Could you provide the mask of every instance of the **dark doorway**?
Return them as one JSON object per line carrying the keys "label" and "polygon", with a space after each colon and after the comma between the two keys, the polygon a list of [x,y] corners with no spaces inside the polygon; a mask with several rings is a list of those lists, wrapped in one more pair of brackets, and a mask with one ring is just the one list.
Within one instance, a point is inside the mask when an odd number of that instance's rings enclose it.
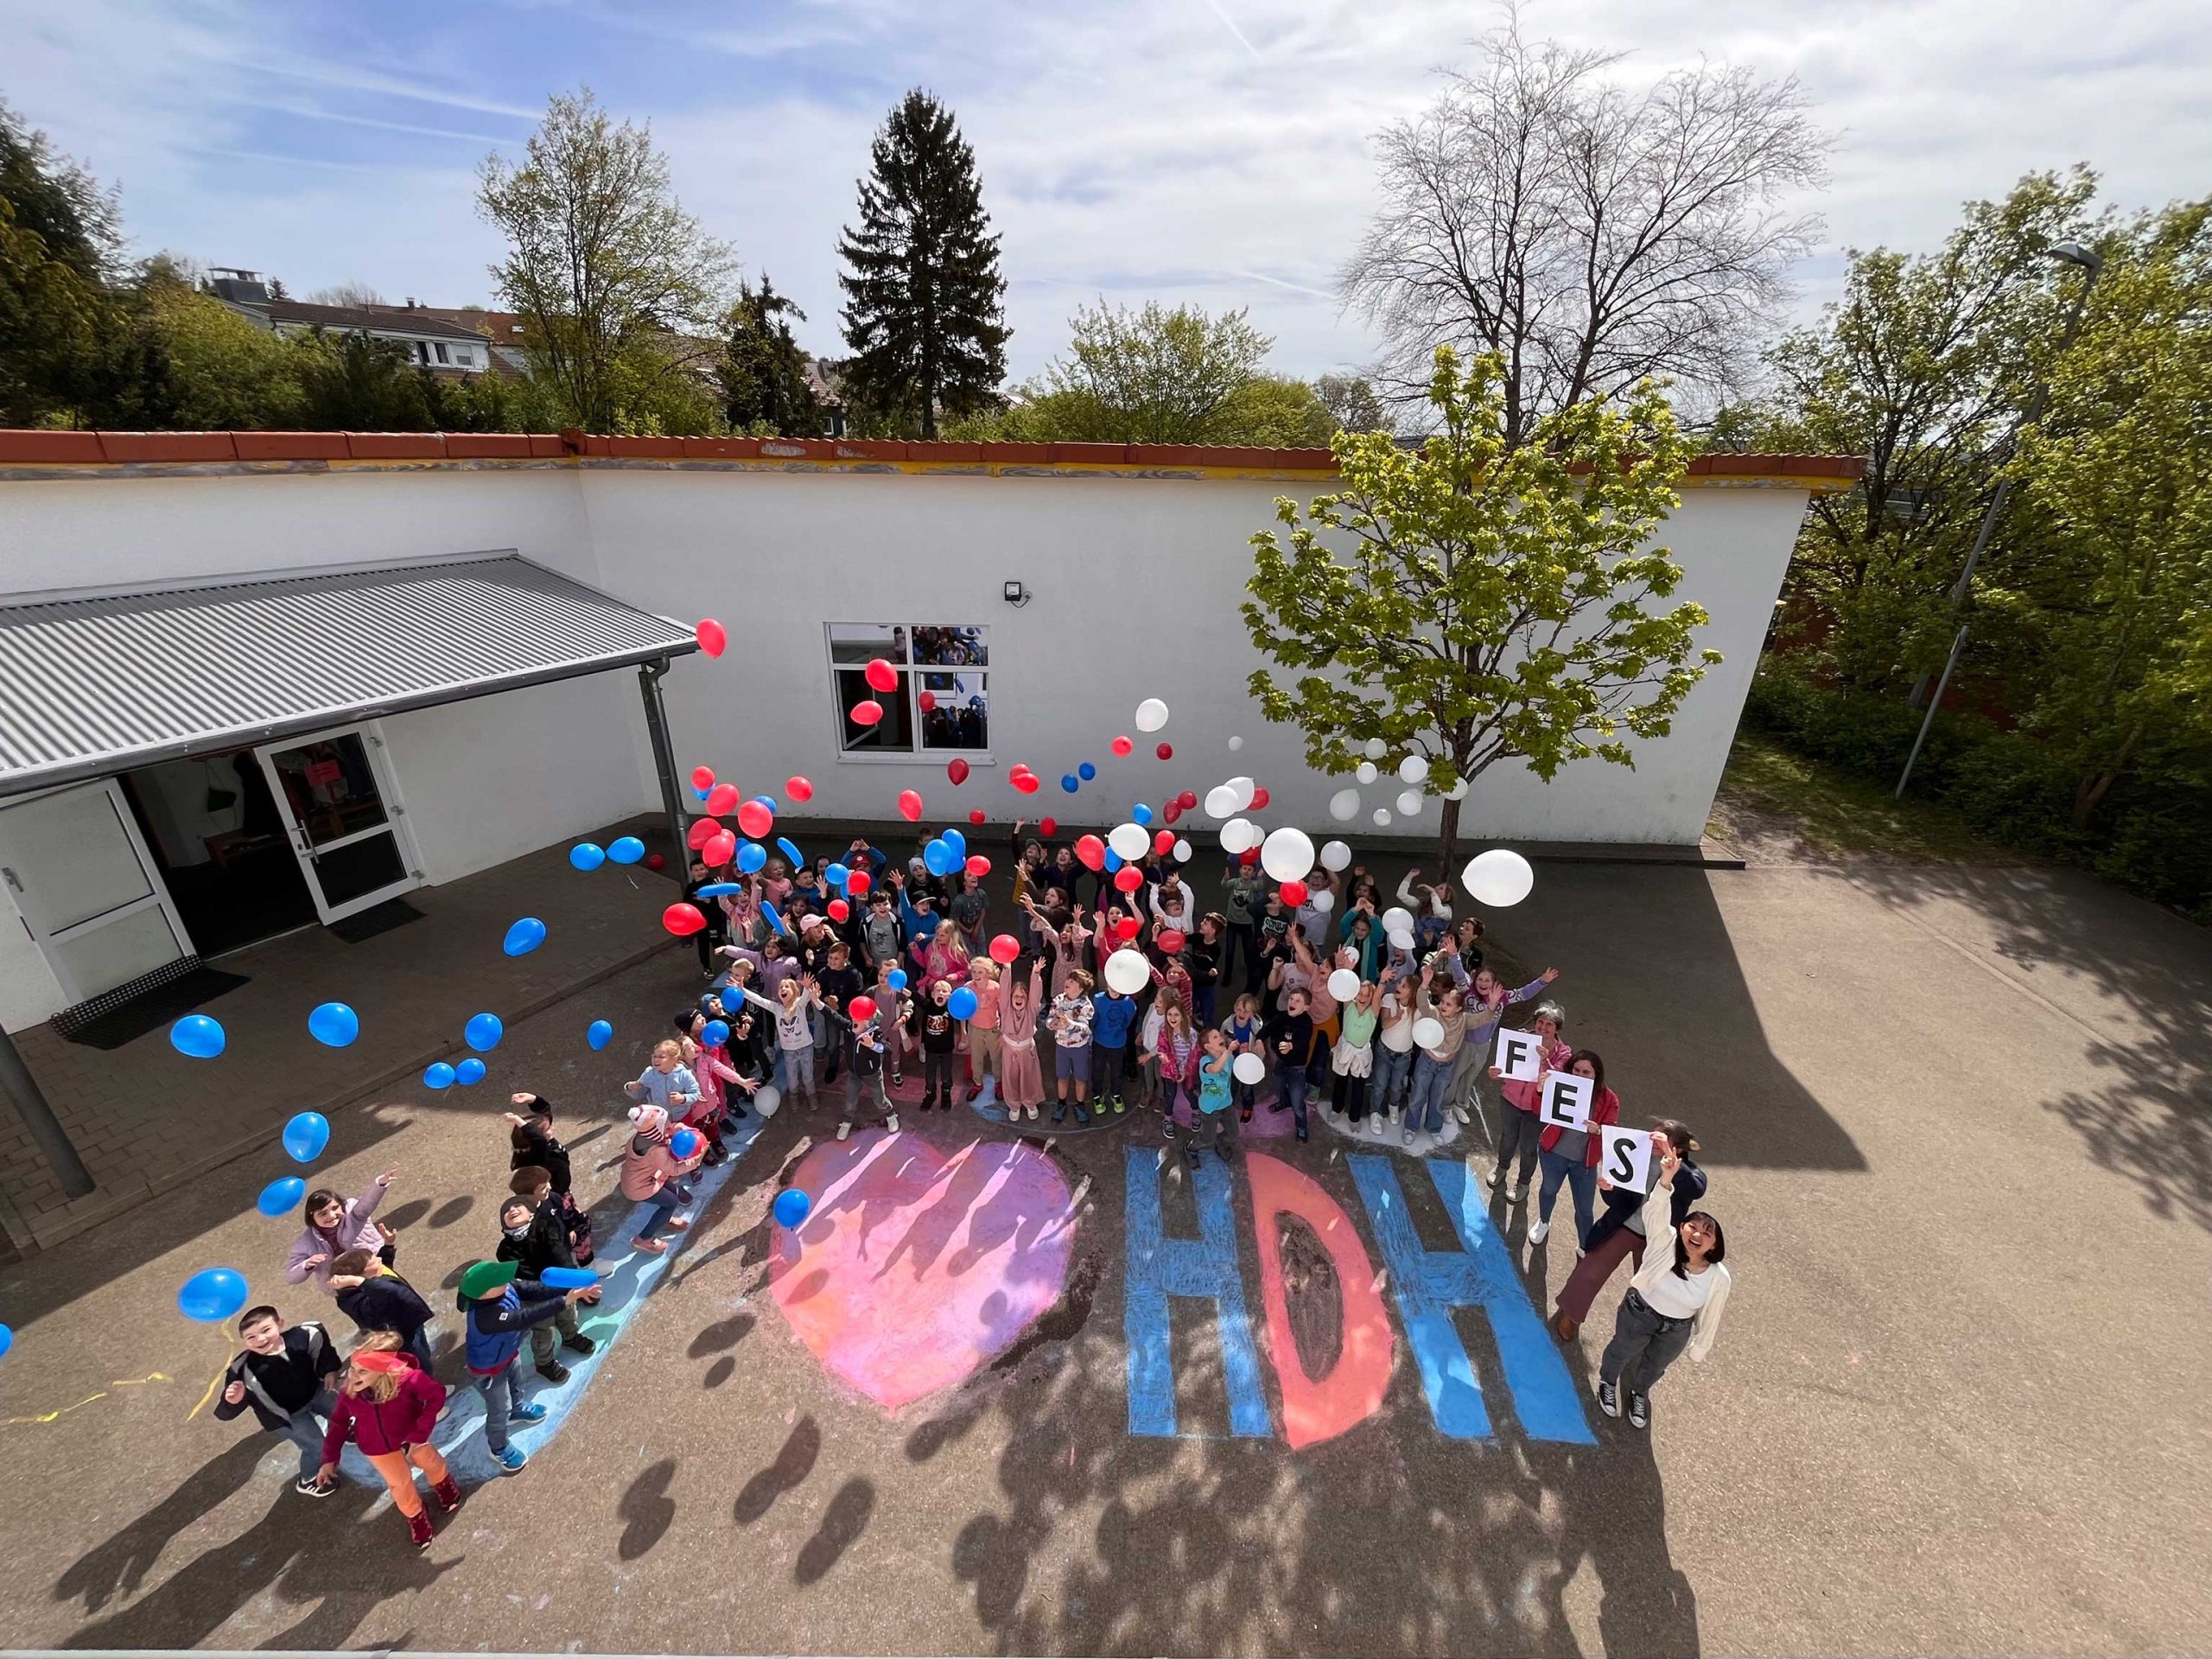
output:
{"label": "dark doorway", "polygon": [[124,774],[121,781],[197,954],[207,958],[318,920],[316,910],[262,769],[251,748],[144,767]]}

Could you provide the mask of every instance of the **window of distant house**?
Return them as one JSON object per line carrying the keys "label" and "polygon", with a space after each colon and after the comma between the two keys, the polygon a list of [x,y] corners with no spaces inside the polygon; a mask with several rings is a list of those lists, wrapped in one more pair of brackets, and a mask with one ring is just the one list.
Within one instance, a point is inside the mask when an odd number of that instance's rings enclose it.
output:
{"label": "window of distant house", "polygon": [[434,346],[435,359],[440,365],[449,364],[448,348],[444,342],[435,342]]}
{"label": "window of distant house", "polygon": [[428,365],[429,359],[427,342],[416,341],[414,347],[416,356],[419,364]]}
{"label": "window of distant house", "polygon": [[[862,625],[828,624],[830,664],[842,754],[854,757],[945,753],[979,754],[988,751],[988,675],[989,629],[986,626],[939,624]],[[895,678],[894,689],[886,692],[868,684],[866,666],[878,658],[890,665]],[[872,700],[882,707],[882,719],[872,727],[855,723],[850,714],[861,702]]]}

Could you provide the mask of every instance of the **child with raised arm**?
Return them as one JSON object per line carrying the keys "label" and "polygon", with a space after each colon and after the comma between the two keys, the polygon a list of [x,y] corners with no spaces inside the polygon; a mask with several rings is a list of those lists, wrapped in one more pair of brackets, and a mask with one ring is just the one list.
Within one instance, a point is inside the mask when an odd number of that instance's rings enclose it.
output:
{"label": "child with raised arm", "polygon": [[1035,1122],[1044,1098],[1042,1075],[1035,1039],[1044,969],[1041,960],[1033,962],[1027,981],[1014,980],[1010,973],[999,982],[996,999],[1004,1068],[1004,1093],[1009,1122],[1025,1116]]}
{"label": "child with raised arm", "polygon": [[811,1015],[823,1006],[818,990],[811,978],[791,978],[781,982],[772,1001],[747,988],[741,993],[747,1002],[774,1018],[776,1035],[775,1085],[787,1103],[803,1090],[810,1108],[819,1104],[815,1066],[816,1049]]}
{"label": "child with raised arm", "polygon": [[863,1094],[871,1096],[889,1132],[898,1132],[898,1116],[888,1100],[884,1084],[886,1042],[881,1024],[887,1016],[880,1009],[857,1019],[843,1008],[828,1008],[827,1018],[842,1029],[849,1065],[845,1079],[844,1109],[835,1137],[841,1141],[849,1137]]}

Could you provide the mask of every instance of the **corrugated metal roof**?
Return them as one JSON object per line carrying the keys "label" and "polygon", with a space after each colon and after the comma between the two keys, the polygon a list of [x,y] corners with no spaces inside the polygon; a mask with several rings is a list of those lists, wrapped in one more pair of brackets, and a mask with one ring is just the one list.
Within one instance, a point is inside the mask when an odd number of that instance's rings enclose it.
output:
{"label": "corrugated metal roof", "polygon": [[289,735],[365,718],[667,658],[697,649],[690,631],[512,554],[205,581],[121,593],[16,596],[0,601],[0,798],[173,758]]}

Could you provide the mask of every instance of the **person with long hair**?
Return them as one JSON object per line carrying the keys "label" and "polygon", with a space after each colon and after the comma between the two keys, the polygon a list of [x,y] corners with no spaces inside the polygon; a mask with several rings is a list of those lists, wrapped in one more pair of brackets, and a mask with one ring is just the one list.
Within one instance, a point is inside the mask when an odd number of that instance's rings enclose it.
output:
{"label": "person with long hair", "polygon": [[1638,1219],[1650,1245],[1617,1313],[1614,1332],[1600,1359],[1598,1398],[1600,1410],[1610,1417],[1620,1414],[1620,1390],[1626,1388],[1628,1421],[1638,1430],[1649,1426],[1649,1395],[1675,1358],[1687,1352],[1694,1362],[1702,1363],[1714,1341],[1731,1288],[1724,1235],[1719,1220],[1702,1209],[1692,1210],[1678,1222],[1673,1218],[1674,1185],[1681,1163],[1670,1147],[1656,1162]]}
{"label": "person with long hair", "polygon": [[[1518,1170],[1508,1195],[1509,1201],[1518,1204],[1525,1196],[1541,1153],[1541,1126],[1538,1119],[1543,1073],[1566,1069],[1573,1058],[1574,1049],[1560,1038],[1566,1018],[1559,1003],[1548,1001],[1536,1007],[1529,1027],[1538,1038],[1538,1076],[1534,1081],[1503,1080],[1497,1159],[1487,1183],[1493,1191],[1503,1185],[1518,1157]],[[1496,1065],[1486,1068],[1492,1076],[1502,1075]]]}
{"label": "person with long hair", "polygon": [[996,987],[995,1004],[1000,1025],[1003,1073],[1002,1093],[1009,1122],[1018,1121],[1024,1116],[1034,1122],[1044,1098],[1042,1071],[1036,1048],[1036,1032],[1045,966],[1041,957],[1033,959],[1027,980],[1019,980],[1009,971]]}
{"label": "person with long hair", "polygon": [[449,1514],[458,1508],[461,1495],[441,1453],[429,1443],[433,1428],[445,1404],[448,1391],[404,1351],[397,1334],[379,1332],[364,1339],[351,1355],[328,1419],[316,1484],[327,1486],[335,1479],[342,1448],[349,1436],[386,1484],[396,1509],[406,1520],[416,1549],[427,1548],[435,1535],[415,1481],[415,1470],[423,1471],[440,1510]]}
{"label": "person with long hair", "polygon": [[[1555,1297],[1555,1312],[1549,1324],[1563,1342],[1574,1339],[1598,1294],[1624,1257],[1642,1264],[1646,1243],[1642,1217],[1643,1195],[1613,1187],[1600,1174],[1599,1185],[1606,1207],[1586,1236],[1583,1255]],[[1652,1122],[1654,1161],[1670,1154],[1678,1162],[1672,1185],[1675,1224],[1679,1225],[1707,1189],[1707,1176],[1692,1158],[1699,1145],[1688,1128],[1678,1120],[1662,1118]]]}
{"label": "person with long hair", "polygon": [[384,1171],[350,1202],[332,1188],[319,1187],[308,1192],[302,1209],[303,1230],[290,1247],[284,1271],[286,1281],[296,1284],[310,1280],[327,1294],[336,1296],[330,1281],[330,1264],[334,1257],[353,1249],[367,1249],[381,1256],[387,1265],[395,1264],[397,1250],[389,1230],[374,1219],[374,1213],[398,1174],[397,1167]]}
{"label": "person with long hair", "polygon": [[1555,1123],[1543,1128],[1540,1140],[1541,1182],[1538,1202],[1538,1219],[1528,1232],[1530,1245],[1541,1244],[1548,1236],[1553,1208],[1562,1181],[1572,1188],[1578,1248],[1582,1246],[1592,1227],[1598,1166],[1600,1155],[1599,1129],[1618,1121],[1620,1104],[1617,1094],[1605,1085],[1603,1059],[1592,1049],[1575,1050],[1567,1069],[1573,1074],[1592,1079],[1594,1086],[1592,1103],[1585,1127],[1573,1130]]}

